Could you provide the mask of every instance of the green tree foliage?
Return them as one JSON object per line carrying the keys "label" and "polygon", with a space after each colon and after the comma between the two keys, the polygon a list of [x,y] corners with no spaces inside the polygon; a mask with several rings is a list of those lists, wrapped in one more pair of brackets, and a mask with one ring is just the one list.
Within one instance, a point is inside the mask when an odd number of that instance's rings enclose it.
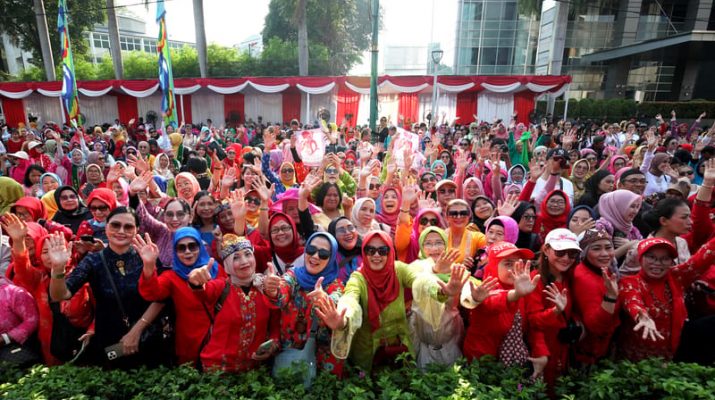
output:
{"label": "green tree foliage", "polygon": [[[32,63],[40,68],[43,64],[35,14],[31,0],[1,0],[0,5],[0,31],[20,40],[23,47],[31,51],[33,55]],[[90,30],[95,23],[102,23],[105,19],[105,0],[68,0],[69,29],[71,44],[76,63],[81,55],[87,55],[88,45],[82,36],[83,32]],[[61,61],[61,50],[57,28],[58,4],[57,0],[48,0],[44,2],[50,40],[54,61],[57,66]]]}
{"label": "green tree foliage", "polygon": [[[319,59],[320,54],[314,54],[313,49],[316,44],[324,47],[327,51],[330,61],[327,66],[330,75],[341,75],[347,73],[351,67],[360,61],[362,52],[368,49],[370,44],[371,26],[368,1],[348,0],[339,1],[323,0],[307,0],[307,18],[310,61],[309,71],[311,75],[318,75],[325,74],[320,70],[313,69],[314,59]],[[295,8],[297,4],[297,0],[272,0],[269,4],[269,12],[265,19],[263,34],[264,48],[270,45],[273,38],[278,38],[288,45],[297,47],[297,30],[294,23]]]}

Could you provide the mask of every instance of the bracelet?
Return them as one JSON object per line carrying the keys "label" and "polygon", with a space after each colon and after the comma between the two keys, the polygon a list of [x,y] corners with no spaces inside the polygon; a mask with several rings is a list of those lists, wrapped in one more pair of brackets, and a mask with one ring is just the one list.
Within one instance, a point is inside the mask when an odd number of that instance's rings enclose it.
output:
{"label": "bracelet", "polygon": [[62,273],[55,274],[51,274],[51,278],[54,279],[64,279],[66,275],[63,271]]}
{"label": "bracelet", "polygon": [[400,209],[400,212],[407,213],[411,212],[410,211],[409,209]]}
{"label": "bracelet", "polygon": [[150,323],[146,318],[142,317],[140,319],[141,323],[142,322],[146,324],[146,325],[150,325]]}
{"label": "bracelet", "polygon": [[604,295],[602,299],[603,301],[604,302],[611,303],[615,304],[617,300],[616,298],[611,298],[606,295]]}
{"label": "bracelet", "polygon": [[8,334],[3,332],[1,336],[5,344],[8,345],[11,343],[11,340]]}
{"label": "bracelet", "polygon": [[260,206],[259,211],[267,211],[270,209],[267,207],[261,207]]}

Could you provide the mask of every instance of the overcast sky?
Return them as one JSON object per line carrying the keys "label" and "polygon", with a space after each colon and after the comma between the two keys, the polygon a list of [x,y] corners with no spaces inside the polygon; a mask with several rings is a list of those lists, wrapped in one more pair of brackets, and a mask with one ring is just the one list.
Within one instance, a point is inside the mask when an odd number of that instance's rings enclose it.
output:
{"label": "overcast sky", "polygon": [[[379,36],[381,52],[387,46],[425,46],[432,41],[439,42],[445,51],[443,64],[452,65],[455,37],[458,0],[381,0],[380,5],[383,10],[383,28]],[[204,0],[204,12],[207,42],[230,46],[240,42],[252,35],[258,34],[262,31],[265,17],[268,12],[269,0]],[[192,0],[166,0],[165,5],[167,12],[167,29],[170,39],[195,42],[195,33]],[[151,3],[147,12],[142,0],[116,0],[115,5],[127,5],[130,10],[140,16],[147,16],[147,33],[156,35],[157,29],[154,20],[156,12],[156,3]],[[369,74],[369,52],[363,58],[363,64],[353,68],[352,74]]]}

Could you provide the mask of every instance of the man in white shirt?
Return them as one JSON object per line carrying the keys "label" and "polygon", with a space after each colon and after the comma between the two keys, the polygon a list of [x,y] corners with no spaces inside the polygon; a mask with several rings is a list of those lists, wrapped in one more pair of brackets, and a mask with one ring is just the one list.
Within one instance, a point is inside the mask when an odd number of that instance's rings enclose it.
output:
{"label": "man in white shirt", "polygon": [[548,193],[542,193],[546,188],[548,180],[552,176],[558,179],[557,180],[554,189],[558,189],[564,191],[569,198],[569,202],[573,207],[574,199],[574,190],[573,185],[570,180],[561,177],[561,172],[568,167],[568,153],[562,148],[553,148],[547,154],[547,165],[546,170],[551,176],[544,177],[543,175],[537,180],[532,194],[531,199],[535,201],[538,209],[539,204]]}

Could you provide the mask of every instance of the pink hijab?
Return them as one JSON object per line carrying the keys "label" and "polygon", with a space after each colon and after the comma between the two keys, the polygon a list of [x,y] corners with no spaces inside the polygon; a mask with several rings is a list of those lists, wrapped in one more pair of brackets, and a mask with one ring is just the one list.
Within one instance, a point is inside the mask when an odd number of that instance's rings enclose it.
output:
{"label": "pink hijab", "polygon": [[601,195],[598,205],[598,210],[601,217],[611,223],[616,230],[629,234],[633,228],[632,222],[626,221],[625,216],[632,204],[636,201],[642,201],[642,197],[628,190],[619,189],[612,192]]}

